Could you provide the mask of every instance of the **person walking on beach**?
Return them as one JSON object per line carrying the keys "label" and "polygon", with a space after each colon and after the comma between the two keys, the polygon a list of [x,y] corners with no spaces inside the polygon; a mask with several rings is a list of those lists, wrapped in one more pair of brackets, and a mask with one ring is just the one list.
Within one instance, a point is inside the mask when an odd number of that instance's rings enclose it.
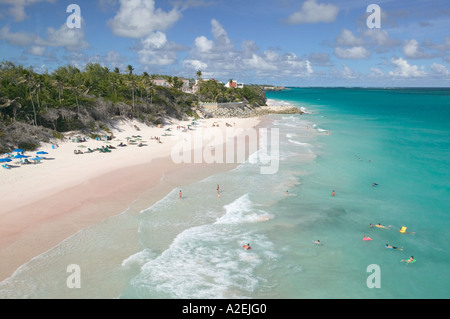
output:
{"label": "person walking on beach", "polygon": [[219,184],[217,184],[217,193],[219,193]]}
{"label": "person walking on beach", "polygon": [[179,199],[183,198],[182,197],[182,192],[180,189],[179,194]]}

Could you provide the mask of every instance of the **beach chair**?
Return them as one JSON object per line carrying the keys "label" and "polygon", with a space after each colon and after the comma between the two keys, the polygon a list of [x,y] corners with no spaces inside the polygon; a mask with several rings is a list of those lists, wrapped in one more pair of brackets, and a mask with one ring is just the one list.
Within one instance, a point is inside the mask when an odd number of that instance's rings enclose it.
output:
{"label": "beach chair", "polygon": [[8,164],[5,164],[1,166],[6,169],[10,169],[11,168]]}

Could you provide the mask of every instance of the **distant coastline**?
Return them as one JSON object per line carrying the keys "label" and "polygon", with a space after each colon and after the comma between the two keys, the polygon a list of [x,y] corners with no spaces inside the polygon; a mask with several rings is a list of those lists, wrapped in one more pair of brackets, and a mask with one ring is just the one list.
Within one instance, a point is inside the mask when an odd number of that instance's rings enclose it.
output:
{"label": "distant coastline", "polygon": [[282,86],[278,86],[264,85],[265,86],[260,86],[262,87],[264,91],[281,91],[286,90],[286,87]]}

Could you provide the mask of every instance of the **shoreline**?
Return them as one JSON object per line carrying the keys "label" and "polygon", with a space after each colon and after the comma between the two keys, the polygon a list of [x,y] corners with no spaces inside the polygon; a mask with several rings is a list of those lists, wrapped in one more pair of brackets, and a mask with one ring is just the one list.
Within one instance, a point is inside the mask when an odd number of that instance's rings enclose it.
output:
{"label": "shoreline", "polygon": [[[0,264],[0,282],[12,276],[19,267],[39,255],[51,249],[70,236],[109,217],[123,213],[130,205],[145,205],[156,202],[174,188],[189,184],[217,173],[230,170],[240,164],[173,163],[170,157],[170,151],[175,141],[165,141],[159,147],[158,152],[152,152],[148,146],[139,149],[135,146],[129,146],[134,151],[114,150],[109,154],[89,154],[75,155],[72,151],[76,144],[69,142],[64,143],[57,149],[51,151],[49,145],[42,147],[55,159],[35,165],[28,165],[1,172],[0,192],[8,195],[0,212],[0,259],[7,262]],[[220,123],[223,128],[228,121],[236,122],[236,126],[245,129],[264,126],[268,122],[262,117],[229,119],[215,118],[203,120],[203,127],[210,127],[212,123]],[[148,127],[139,132],[147,138],[149,134],[165,132],[165,128]],[[135,134],[129,129],[137,123],[131,122],[119,130],[121,136]],[[145,154],[141,157],[132,157],[141,151]],[[173,123],[168,127],[173,127],[183,123]],[[90,145],[96,145],[97,141],[89,141]],[[151,193],[150,198],[140,198]],[[117,141],[108,141],[115,146]],[[105,164],[105,159],[111,160]]]}

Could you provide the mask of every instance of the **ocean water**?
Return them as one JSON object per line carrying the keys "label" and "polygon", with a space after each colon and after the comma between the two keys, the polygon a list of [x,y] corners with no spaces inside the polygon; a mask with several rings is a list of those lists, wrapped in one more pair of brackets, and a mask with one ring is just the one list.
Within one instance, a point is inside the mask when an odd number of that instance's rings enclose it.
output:
{"label": "ocean water", "polygon": [[[182,186],[183,199],[178,198],[178,187],[157,202],[143,209],[131,203],[127,210],[79,232],[18,269],[12,277],[0,283],[0,298],[133,298],[172,299],[261,298],[265,299],[342,298],[450,298],[449,248],[450,234],[450,169],[450,89],[291,88],[284,91],[267,93],[268,98],[300,107],[307,112],[302,115],[272,115],[268,128],[279,133],[279,167],[275,174],[261,174],[262,162],[258,153],[250,154],[249,159],[232,170],[214,175],[195,183]],[[67,265],[78,264],[80,271],[80,288],[67,288]],[[400,261],[414,255],[416,262],[411,265]],[[370,223],[391,226],[387,229],[370,228]],[[403,226],[415,234],[401,234],[398,230]],[[385,244],[402,247],[403,250],[386,249]],[[377,265],[379,272],[373,273],[369,265]],[[370,236],[373,241],[362,241],[364,235]],[[248,243],[252,246],[250,251],[241,247]],[[371,289],[368,280],[379,284]],[[215,190],[220,185],[220,199]],[[313,244],[318,239],[323,245]]]}

